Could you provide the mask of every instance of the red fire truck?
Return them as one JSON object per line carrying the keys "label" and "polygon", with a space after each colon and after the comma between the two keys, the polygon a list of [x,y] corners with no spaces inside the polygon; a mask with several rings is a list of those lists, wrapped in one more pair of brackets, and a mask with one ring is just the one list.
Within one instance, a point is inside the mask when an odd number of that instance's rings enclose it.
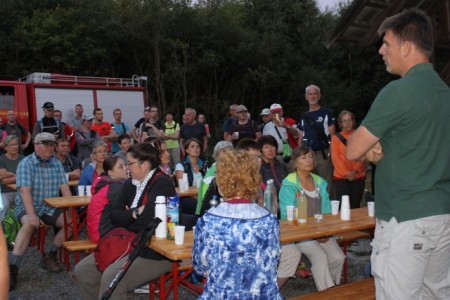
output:
{"label": "red fire truck", "polygon": [[113,112],[114,108],[121,108],[123,117],[122,121],[132,128],[136,121],[142,117],[144,109],[147,105],[147,98],[145,86],[147,77],[135,75],[131,78],[118,78],[96,77],[65,75],[49,73],[33,73],[17,81],[8,81],[0,80],[0,119],[2,124],[6,122],[6,115],[9,110],[15,110],[19,122],[32,132],[35,121],[43,117],[42,104],[48,101],[53,103],[56,109],[61,110],[63,115],[63,121],[67,123],[75,116],[74,108],[77,103],[83,105],[84,114],[92,115],[94,108],[102,108],[104,115],[104,120],[113,123]]}

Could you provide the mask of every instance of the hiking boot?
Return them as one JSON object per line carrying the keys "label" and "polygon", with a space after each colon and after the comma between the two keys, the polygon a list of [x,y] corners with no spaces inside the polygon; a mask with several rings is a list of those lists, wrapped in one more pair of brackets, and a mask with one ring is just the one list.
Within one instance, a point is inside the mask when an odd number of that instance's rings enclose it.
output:
{"label": "hiking boot", "polygon": [[41,260],[39,264],[40,267],[45,269],[49,271],[50,272],[58,273],[59,272],[63,270],[58,262],[56,257],[53,257],[49,255],[44,255]]}
{"label": "hiking boot", "polygon": [[16,265],[9,265],[10,280],[10,284],[9,291],[12,291],[15,287],[17,282],[18,272],[18,266]]}

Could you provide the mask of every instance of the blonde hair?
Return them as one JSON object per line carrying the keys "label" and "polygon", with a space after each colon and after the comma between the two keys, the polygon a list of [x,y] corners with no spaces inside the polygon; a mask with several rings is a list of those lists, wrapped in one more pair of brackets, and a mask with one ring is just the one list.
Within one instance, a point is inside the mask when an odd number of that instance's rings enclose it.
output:
{"label": "blonde hair", "polygon": [[242,150],[233,150],[222,153],[217,163],[217,174],[216,179],[222,195],[225,199],[235,199],[239,198],[246,199],[252,199],[256,198],[260,190],[260,186],[261,178],[259,174],[259,169],[260,167],[256,158],[251,155],[248,151]]}

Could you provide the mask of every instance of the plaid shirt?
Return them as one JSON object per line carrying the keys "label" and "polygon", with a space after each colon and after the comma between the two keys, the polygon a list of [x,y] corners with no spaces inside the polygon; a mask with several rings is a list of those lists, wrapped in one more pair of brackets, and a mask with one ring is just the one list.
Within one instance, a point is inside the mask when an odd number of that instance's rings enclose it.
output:
{"label": "plaid shirt", "polygon": [[57,197],[59,196],[60,186],[68,183],[65,174],[64,169],[61,163],[53,157],[50,160],[48,164],[40,162],[34,153],[21,160],[17,169],[17,187],[18,191],[17,196],[17,203],[15,211],[16,218],[25,209],[19,188],[23,186],[31,187],[31,195],[33,200],[33,204],[36,214],[40,217],[45,214],[50,216],[54,214],[55,208],[48,206],[44,203],[44,198]]}

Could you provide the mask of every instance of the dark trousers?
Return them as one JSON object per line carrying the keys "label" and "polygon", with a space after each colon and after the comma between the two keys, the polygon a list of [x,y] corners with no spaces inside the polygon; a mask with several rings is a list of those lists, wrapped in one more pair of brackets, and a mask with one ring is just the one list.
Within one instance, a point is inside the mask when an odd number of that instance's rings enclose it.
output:
{"label": "dark trousers", "polygon": [[336,199],[337,200],[341,201],[343,195],[348,195],[350,199],[350,204],[351,208],[359,208],[363,196],[365,183],[365,178],[352,181],[342,179],[334,180],[334,188]]}

